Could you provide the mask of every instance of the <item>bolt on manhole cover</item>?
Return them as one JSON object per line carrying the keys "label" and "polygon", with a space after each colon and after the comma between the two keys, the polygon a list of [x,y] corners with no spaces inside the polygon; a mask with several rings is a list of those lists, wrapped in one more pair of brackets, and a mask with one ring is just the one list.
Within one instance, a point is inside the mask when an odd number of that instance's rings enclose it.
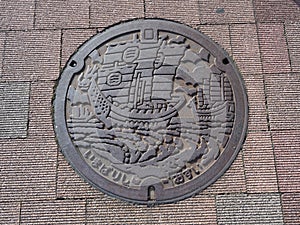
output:
{"label": "bolt on manhole cover", "polygon": [[193,195],[210,185],[226,171],[238,153],[245,137],[248,115],[246,93],[239,73],[228,54],[202,33],[184,25],[169,21],[153,19],[133,21],[116,25],[95,36],[84,44],[70,59],[61,75],[55,92],[54,111],[55,132],[60,148],[71,165],[86,181],[107,194],[135,203],[150,204],[175,202]]}

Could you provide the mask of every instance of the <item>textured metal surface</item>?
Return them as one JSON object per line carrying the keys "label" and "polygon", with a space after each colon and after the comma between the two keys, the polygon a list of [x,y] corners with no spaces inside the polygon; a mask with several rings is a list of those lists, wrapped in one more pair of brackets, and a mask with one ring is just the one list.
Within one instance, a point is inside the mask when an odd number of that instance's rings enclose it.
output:
{"label": "textured metal surface", "polygon": [[185,25],[163,20],[137,20],[114,26],[95,36],[87,42],[71,57],[61,76],[55,93],[54,110],[55,130],[59,145],[66,158],[77,172],[87,181],[107,194],[136,203],[153,204],[173,202],[192,196],[211,184],[227,170],[240,149],[246,133],[248,115],[247,98],[240,75],[228,55],[212,41],[201,33]]}

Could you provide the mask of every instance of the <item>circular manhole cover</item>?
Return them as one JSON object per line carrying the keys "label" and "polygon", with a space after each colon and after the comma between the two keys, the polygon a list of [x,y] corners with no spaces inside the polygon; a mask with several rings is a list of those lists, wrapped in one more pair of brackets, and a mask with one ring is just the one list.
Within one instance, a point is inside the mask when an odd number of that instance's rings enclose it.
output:
{"label": "circular manhole cover", "polygon": [[82,177],[94,186],[107,194],[136,203],[150,204],[174,202],[193,195],[211,184],[226,171],[236,156],[245,137],[248,117],[246,93],[239,73],[229,56],[209,38],[197,31],[184,25],[169,21],[149,19],[132,21],[114,26],[95,36],[84,44],[71,58],[62,73],[57,86],[54,104],[54,118],[56,135],[60,148],[71,165]]}

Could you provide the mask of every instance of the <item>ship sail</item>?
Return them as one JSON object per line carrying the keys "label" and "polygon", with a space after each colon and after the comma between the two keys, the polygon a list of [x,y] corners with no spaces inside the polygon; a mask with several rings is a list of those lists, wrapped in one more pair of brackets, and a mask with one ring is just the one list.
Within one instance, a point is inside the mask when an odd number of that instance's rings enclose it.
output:
{"label": "ship sail", "polygon": [[[176,72],[181,60],[185,53],[187,46],[183,40],[169,40],[168,36],[160,37],[156,35],[151,35],[147,30],[147,35],[140,38],[136,35],[133,36],[132,40],[113,43],[108,45],[103,56],[103,61],[96,75],[95,80],[97,88],[97,94],[92,95],[95,90],[89,92],[92,99],[100,98],[99,96],[109,99],[110,117],[114,117],[118,120],[124,121],[124,117],[141,120],[147,119],[154,120],[161,120],[171,118],[185,103],[185,98],[173,94],[174,89],[173,85]],[[101,113],[107,116],[106,113]]]}

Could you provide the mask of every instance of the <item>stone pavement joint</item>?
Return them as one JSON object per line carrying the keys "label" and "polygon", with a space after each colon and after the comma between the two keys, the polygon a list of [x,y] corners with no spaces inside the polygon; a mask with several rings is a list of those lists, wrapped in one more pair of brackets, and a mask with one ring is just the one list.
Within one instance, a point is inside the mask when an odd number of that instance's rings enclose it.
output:
{"label": "stone pavement joint", "polygon": [[5,38],[6,36],[4,32],[2,34],[0,31],[0,79],[2,76],[3,65],[3,61],[4,57],[3,56],[4,52]]}
{"label": "stone pavement joint", "polygon": [[1,202],[0,205],[0,212],[1,218],[0,223],[3,224],[19,224],[20,220],[19,221],[20,203],[18,202]]}
{"label": "stone pavement joint", "polygon": [[54,138],[54,134],[52,122],[52,98],[49,98],[49,94],[52,95],[55,82],[51,81],[43,82],[40,81],[36,82],[32,82],[31,85],[30,105],[29,124],[28,135],[33,138],[45,137]]}
{"label": "stone pavement joint", "polygon": [[268,110],[271,130],[277,130],[300,129],[300,116],[299,118],[300,110],[299,101],[295,100],[300,97],[300,73],[294,73],[284,74],[265,74],[266,94],[268,102]]}
{"label": "stone pavement joint", "polygon": [[244,76],[244,80],[248,95],[249,116],[248,123],[248,131],[267,131],[268,129],[267,113],[265,101],[264,82],[262,74],[250,74]]}
{"label": "stone pavement joint", "polygon": [[282,73],[291,71],[288,52],[286,43],[286,39],[284,35],[284,27],[282,23],[270,24],[264,23],[262,24],[258,24],[258,28],[259,42],[261,49],[261,53],[263,69],[263,73],[278,73],[282,72]]}
{"label": "stone pavement joint", "polygon": [[[247,190],[248,193],[274,193],[278,192],[278,185],[275,166],[273,150],[272,145],[270,132],[249,132],[248,137],[244,145],[244,159],[245,171]],[[261,148],[257,148],[258,145]],[[261,171],[258,174],[257,171]]]}
{"label": "stone pavement joint", "polygon": [[300,72],[300,23],[299,21],[297,22],[290,22],[285,24],[285,28],[288,46],[292,70],[294,72]]}
{"label": "stone pavement joint", "polygon": [[276,165],[279,185],[279,189],[281,193],[300,193],[300,187],[299,183],[300,177],[300,162],[299,164],[300,158],[299,152],[300,140],[300,135],[299,130],[288,130],[284,131],[273,131],[272,133],[274,148]]}

